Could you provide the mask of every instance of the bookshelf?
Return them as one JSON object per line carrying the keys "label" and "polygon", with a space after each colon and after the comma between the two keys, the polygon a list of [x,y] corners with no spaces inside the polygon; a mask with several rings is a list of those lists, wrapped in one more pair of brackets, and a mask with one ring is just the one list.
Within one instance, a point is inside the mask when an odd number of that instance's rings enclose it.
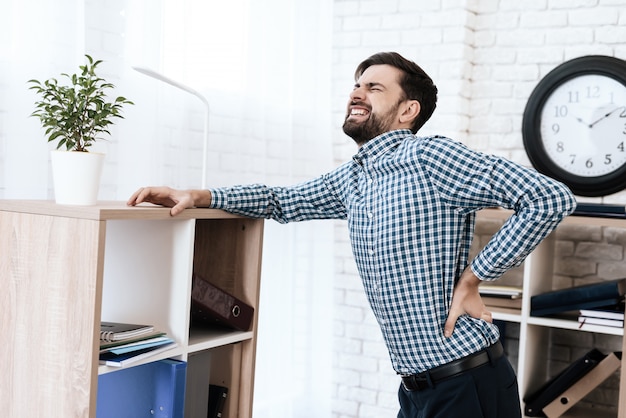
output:
{"label": "bookshelf", "polygon": [[[523,265],[522,301],[521,309],[490,308],[495,319],[518,323],[520,331],[519,339],[517,372],[520,391],[520,398],[538,388],[548,379],[547,359],[549,343],[549,332],[550,328],[570,330],[583,333],[588,332],[610,335],[624,336],[623,329],[605,326],[586,326],[581,329],[576,319],[569,320],[546,317],[534,317],[530,315],[530,298],[534,295],[552,290],[554,272],[555,240],[553,232],[527,258]],[[579,225],[626,228],[626,219],[592,217],[568,216],[560,225]],[[623,357],[620,372],[620,382],[617,418],[626,418],[626,357]],[[478,213],[477,220],[506,220],[511,215],[510,211],[499,209],[488,209]],[[595,410],[591,411],[575,406],[564,414],[565,418],[586,417],[604,418],[603,413]],[[626,339],[622,338],[622,351],[626,353]],[[610,414],[605,418],[616,418]]]}
{"label": "bookshelf", "polygon": [[[0,401],[6,416],[37,417],[44,411],[50,416],[95,418],[96,412],[98,375],[115,372],[120,369],[98,365],[100,319],[108,321],[152,324],[176,340],[179,346],[145,361],[173,358],[189,362],[195,373],[194,382],[207,380],[230,388],[224,417],[251,417],[253,391],[259,287],[263,230],[263,220],[243,218],[213,209],[190,209],[175,217],[169,216],[169,209],[150,205],[129,208],[122,202],[101,202],[94,206],[65,206],[46,201],[0,200],[0,265],[3,288],[0,298],[3,371],[0,381]],[[235,331],[191,327],[190,312],[191,279],[193,270],[255,308],[255,317],[250,331]],[[189,386],[185,405],[206,404],[207,398],[194,399],[193,396],[206,396],[206,392]]]}

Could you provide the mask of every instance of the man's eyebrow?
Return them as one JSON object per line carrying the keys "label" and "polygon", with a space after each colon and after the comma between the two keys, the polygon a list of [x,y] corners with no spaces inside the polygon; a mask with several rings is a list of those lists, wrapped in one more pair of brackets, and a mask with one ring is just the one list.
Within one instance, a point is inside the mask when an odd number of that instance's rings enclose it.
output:
{"label": "man's eyebrow", "polygon": [[[369,88],[376,87],[380,87],[385,88],[385,87],[382,83],[376,82],[370,82],[364,84]],[[357,82],[358,83],[355,83],[354,87],[357,88],[361,87],[362,84]]]}

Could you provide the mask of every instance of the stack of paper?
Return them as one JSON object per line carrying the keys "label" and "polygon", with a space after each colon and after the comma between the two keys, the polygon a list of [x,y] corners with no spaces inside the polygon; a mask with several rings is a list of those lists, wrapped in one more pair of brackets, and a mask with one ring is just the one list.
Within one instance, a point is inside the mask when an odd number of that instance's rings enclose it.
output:
{"label": "stack of paper", "polygon": [[177,343],[172,339],[166,336],[164,332],[155,331],[153,326],[132,324],[105,322],[101,322],[101,333],[99,363],[107,366],[122,367],[167,350],[176,347]]}
{"label": "stack of paper", "polygon": [[484,304],[488,306],[518,309],[521,309],[522,295],[522,288],[517,286],[496,285],[492,284],[484,283],[479,286],[479,291]]}

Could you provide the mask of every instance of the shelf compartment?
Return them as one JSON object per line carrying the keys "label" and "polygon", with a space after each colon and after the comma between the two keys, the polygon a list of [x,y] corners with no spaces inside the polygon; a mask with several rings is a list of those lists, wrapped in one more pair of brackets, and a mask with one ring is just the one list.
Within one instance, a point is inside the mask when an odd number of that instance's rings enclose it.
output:
{"label": "shelf compartment", "polygon": [[106,239],[101,321],[147,324],[153,325],[156,330],[165,332],[180,345],[186,345],[188,334],[188,316],[194,230],[195,221],[180,219],[166,221],[154,220],[111,220],[106,222]]}

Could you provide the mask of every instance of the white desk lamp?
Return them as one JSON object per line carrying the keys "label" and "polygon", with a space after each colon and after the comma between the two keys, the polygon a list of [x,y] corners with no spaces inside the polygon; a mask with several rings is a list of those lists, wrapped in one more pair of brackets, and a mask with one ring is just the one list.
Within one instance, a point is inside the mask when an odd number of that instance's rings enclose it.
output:
{"label": "white desk lamp", "polygon": [[208,143],[209,113],[209,102],[204,96],[197,91],[189,87],[171,79],[151,69],[140,67],[131,67],[135,70],[141,73],[174,86],[191,94],[200,99],[206,107],[206,111],[204,127],[202,162],[202,177],[201,188],[206,189],[207,165]]}

